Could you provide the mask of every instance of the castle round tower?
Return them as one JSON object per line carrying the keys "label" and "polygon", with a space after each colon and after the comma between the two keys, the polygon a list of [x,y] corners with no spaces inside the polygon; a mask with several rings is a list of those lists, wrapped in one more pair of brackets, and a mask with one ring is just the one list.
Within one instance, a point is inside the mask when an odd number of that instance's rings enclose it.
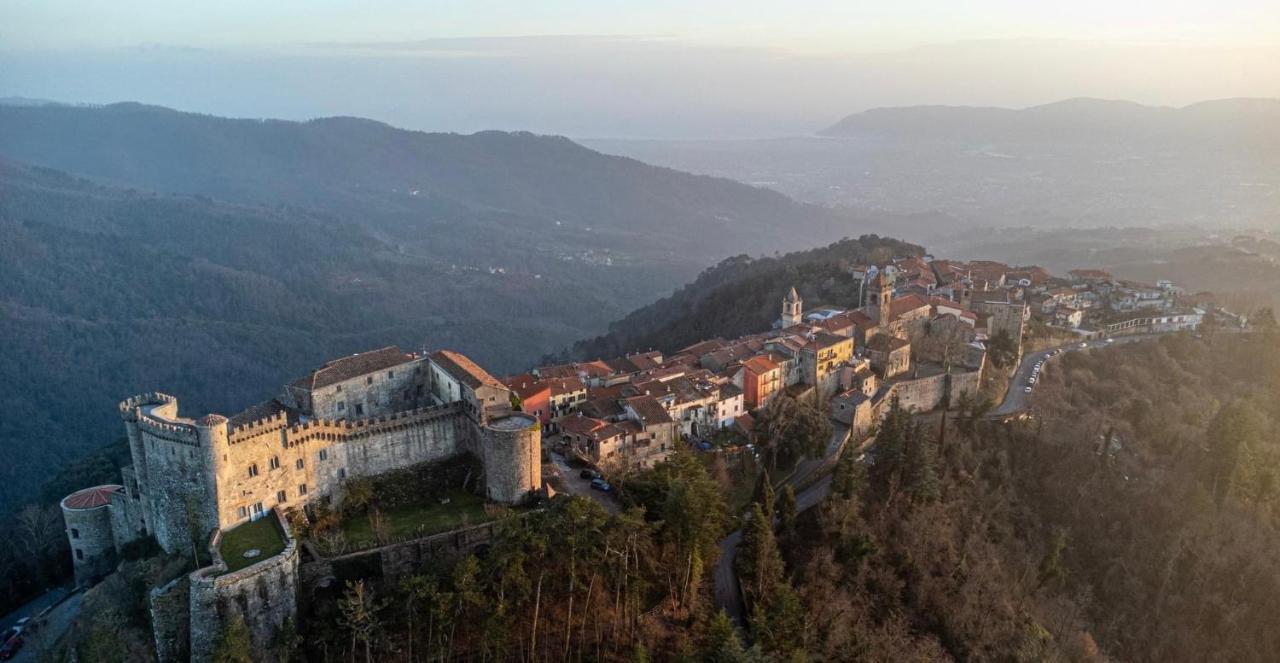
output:
{"label": "castle round tower", "polygon": [[542,487],[541,468],[541,426],[536,418],[527,414],[516,412],[507,416],[490,420],[481,430],[481,445],[485,475],[486,497],[491,500],[511,504],[525,502]]}
{"label": "castle round tower", "polygon": [[72,556],[75,580],[78,586],[88,586],[113,570],[116,559],[116,553],[110,509],[113,494],[124,489],[121,485],[108,484],[80,490],[64,498],[60,503]]}

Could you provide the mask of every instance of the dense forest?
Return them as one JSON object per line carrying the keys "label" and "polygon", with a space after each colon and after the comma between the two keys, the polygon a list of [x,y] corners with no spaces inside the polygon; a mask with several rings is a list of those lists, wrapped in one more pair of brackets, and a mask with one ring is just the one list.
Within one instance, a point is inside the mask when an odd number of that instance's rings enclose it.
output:
{"label": "dense forest", "polygon": [[[744,520],[737,570],[750,610],[743,629],[709,605],[705,569],[714,562],[723,506],[695,460],[686,456],[644,478],[661,488],[637,491],[646,510],[610,517],[586,501],[567,502],[509,532],[488,558],[468,558],[390,588],[352,582],[325,603],[332,612],[310,639],[309,660],[339,660],[353,646],[385,660],[430,660],[441,652],[469,660],[759,660],[1268,661],[1280,643],[1269,625],[1280,612],[1280,572],[1276,558],[1275,426],[1280,417],[1280,339],[1270,334],[1252,337],[1174,338],[1064,357],[1048,371],[1035,422],[1007,425],[984,422],[980,405],[965,402],[942,423],[939,417],[915,418],[894,409],[882,425],[868,465],[848,455],[835,470],[830,498],[799,514],[789,487],[762,491]],[[377,626],[363,631],[352,613]]]}
{"label": "dense forest", "polygon": [[[1280,335],[1268,328],[1248,336],[1212,330],[1205,338],[1180,335],[1058,357],[1046,370],[1032,420],[1002,424],[983,418],[987,406],[965,395],[949,413],[915,416],[892,405],[868,454],[842,455],[817,506],[800,510],[793,484],[763,479],[745,511],[727,499],[744,474],[728,471],[718,456],[682,451],[670,461],[620,482],[621,512],[613,516],[592,499],[560,497],[541,510],[501,516],[492,545],[475,556],[437,558],[408,575],[390,578],[362,565],[334,567],[339,581],[302,599],[298,638],[281,638],[269,652],[248,651],[244,627],[233,622],[219,638],[219,660],[394,661],[474,660],[897,661],[978,660],[1005,661],[1269,661],[1280,642],[1270,624],[1280,612],[1280,569],[1272,552],[1277,545],[1276,428],[1280,413]],[[127,561],[113,591],[95,590],[71,646],[107,661],[147,658],[147,616],[130,597],[129,585],[173,570],[175,560]],[[723,551],[720,541],[734,527],[743,531],[734,566],[748,608],[740,624],[714,606],[712,571]],[[803,435],[801,427],[773,426],[780,436]]]}
{"label": "dense forest", "polygon": [[796,248],[841,236],[855,219],[727,180],[694,176],[588,150],[563,138],[519,133],[427,134],[348,117],[299,122],[226,119],[134,104],[97,107],[0,105],[0,283],[0,341],[6,361],[0,362],[0,447],[16,459],[0,471],[0,513],[23,506],[54,469],[115,437],[114,402],[140,390],[165,390],[181,397],[185,412],[235,411],[271,394],[283,382],[334,356],[395,344],[408,349],[449,347],[466,353],[497,374],[521,370],[677,287],[710,262],[734,253]]}
{"label": "dense forest", "polygon": [[780,303],[793,285],[804,300],[806,309],[824,305],[847,307],[858,306],[860,295],[847,270],[853,265],[924,253],[924,248],[891,238],[865,235],[855,239],[846,238],[824,247],[777,256],[755,258],[745,255],[731,257],[704,271],[692,282],[680,288],[671,295],[639,309],[611,324],[607,334],[578,342],[564,356],[580,359],[611,357],[639,350],[657,349],[670,352],[700,341],[717,337],[730,338],[767,329],[780,315]]}

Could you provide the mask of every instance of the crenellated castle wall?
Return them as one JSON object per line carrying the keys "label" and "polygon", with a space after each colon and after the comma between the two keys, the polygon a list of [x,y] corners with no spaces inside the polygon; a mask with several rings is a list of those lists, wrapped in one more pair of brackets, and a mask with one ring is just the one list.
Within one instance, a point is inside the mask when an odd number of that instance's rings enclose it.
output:
{"label": "crenellated castle wall", "polygon": [[312,499],[337,493],[343,481],[353,477],[372,476],[407,466],[449,458],[468,449],[474,425],[456,403],[396,413],[377,418],[354,421],[312,420],[290,426],[282,414],[230,430],[217,480],[217,504],[219,525],[225,528],[254,515],[255,511],[299,506]]}
{"label": "crenellated castle wall", "polygon": [[210,660],[225,625],[236,616],[242,618],[249,629],[254,649],[263,660],[268,660],[271,645],[286,621],[296,618],[299,551],[298,545],[278,511],[274,511],[269,516],[286,541],[283,552],[232,573],[226,573],[227,567],[218,552],[222,535],[221,529],[210,539],[209,548],[214,560],[213,564],[189,574],[189,644],[192,663],[203,663]]}

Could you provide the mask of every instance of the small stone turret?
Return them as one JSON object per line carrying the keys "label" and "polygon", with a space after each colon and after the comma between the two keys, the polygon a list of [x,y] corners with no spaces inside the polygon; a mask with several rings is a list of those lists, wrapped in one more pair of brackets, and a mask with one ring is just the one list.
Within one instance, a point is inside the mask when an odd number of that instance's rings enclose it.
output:
{"label": "small stone turret", "polygon": [[490,420],[481,430],[480,446],[484,465],[486,497],[491,500],[511,504],[525,502],[542,487],[541,468],[541,423],[533,416],[517,412],[507,416]]}
{"label": "small stone turret", "polygon": [[90,585],[114,569],[116,558],[115,540],[113,533],[110,506],[113,494],[124,489],[118,485],[102,485],[78,491],[64,498],[60,503],[71,551],[76,584],[82,587]]}
{"label": "small stone turret", "polygon": [[786,328],[800,324],[802,320],[803,301],[793,286],[784,298],[782,306],[782,314],[780,319],[781,327]]}

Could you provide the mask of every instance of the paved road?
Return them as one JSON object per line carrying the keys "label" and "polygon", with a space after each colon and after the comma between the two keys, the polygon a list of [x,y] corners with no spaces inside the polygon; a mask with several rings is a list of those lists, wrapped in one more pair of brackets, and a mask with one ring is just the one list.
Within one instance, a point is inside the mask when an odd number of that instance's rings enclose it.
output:
{"label": "paved road", "polygon": [[[737,624],[745,628],[745,609],[739,584],[733,567],[743,531],[739,527],[721,540],[719,547],[719,557],[713,573],[715,606],[725,611]],[[849,441],[850,428],[846,425],[833,421],[833,434],[822,458],[803,461],[784,483],[794,486],[801,485],[816,473],[829,469],[845,449]],[[796,495],[797,511],[804,511],[821,502],[830,492],[831,475],[827,474]],[[864,449],[871,440],[863,440],[858,449]]]}
{"label": "paved road", "polygon": [[[1051,349],[1045,349],[1024,354],[1022,359],[1010,382],[1004,398],[1000,405],[989,412],[988,416],[998,418],[1012,415],[1028,410],[1032,394],[1025,391],[1036,361],[1042,359],[1054,349],[1071,352],[1131,343],[1158,338],[1163,334],[1145,334],[1143,335],[1120,336],[1109,339],[1097,339],[1067,344]],[[1046,367],[1053,363],[1056,356],[1046,360]]]}
{"label": "paved road", "polygon": [[10,614],[0,621],[6,628],[19,618],[26,617],[34,617],[44,609],[61,600],[42,620],[38,630],[25,638],[25,645],[11,660],[16,663],[37,661],[41,644],[54,642],[63,635],[79,612],[83,593],[77,592],[68,597],[68,589],[55,589]]}
{"label": "paved road", "polygon": [[621,508],[618,502],[611,493],[607,494],[591,488],[589,479],[583,479],[580,475],[581,470],[570,467],[565,457],[557,451],[551,451],[550,456],[553,463],[557,478],[552,484],[557,491],[586,496],[596,501],[610,513],[615,514],[620,512]]}

